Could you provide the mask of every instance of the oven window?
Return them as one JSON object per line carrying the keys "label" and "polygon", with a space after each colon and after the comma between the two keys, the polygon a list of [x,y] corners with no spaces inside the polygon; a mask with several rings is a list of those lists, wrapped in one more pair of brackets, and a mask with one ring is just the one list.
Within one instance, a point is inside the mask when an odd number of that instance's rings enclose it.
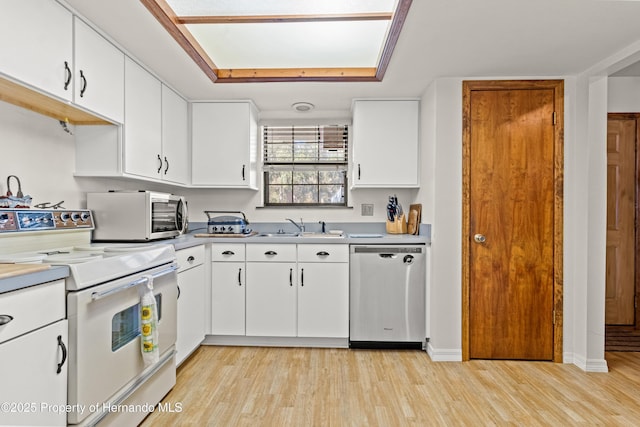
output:
{"label": "oven window", "polygon": [[[140,335],[140,302],[130,307],[115,314],[112,319],[112,353],[135,339]],[[162,314],[162,294],[157,294],[155,297],[158,310],[158,321],[160,321]]]}
{"label": "oven window", "polygon": [[175,231],[179,229],[182,219],[178,200],[168,200],[170,201],[154,202],[152,204],[152,232],[160,232]]}

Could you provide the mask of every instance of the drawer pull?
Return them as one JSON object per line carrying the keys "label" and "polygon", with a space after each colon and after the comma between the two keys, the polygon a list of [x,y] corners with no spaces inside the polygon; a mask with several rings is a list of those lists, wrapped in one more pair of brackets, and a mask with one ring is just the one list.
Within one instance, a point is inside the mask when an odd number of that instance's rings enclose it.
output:
{"label": "drawer pull", "polygon": [[12,321],[13,320],[13,316],[7,315],[0,315],[0,326],[5,325]]}
{"label": "drawer pull", "polygon": [[222,255],[235,255],[235,253],[233,251],[229,250],[224,250],[226,251],[222,252]]}
{"label": "drawer pull", "polygon": [[60,374],[62,370],[62,368],[67,358],[67,349],[63,341],[62,342],[62,337],[60,334],[57,338],[59,348],[60,347],[61,347],[62,353],[62,361],[57,365],[57,369],[56,374]]}
{"label": "drawer pull", "polygon": [[195,257],[193,256],[189,256],[187,259],[188,262],[191,263],[195,261]]}
{"label": "drawer pull", "polygon": [[242,286],[241,278],[242,268],[239,268],[238,275],[238,286]]}
{"label": "drawer pull", "polygon": [[329,256],[330,254],[328,252],[324,251],[317,252],[316,256]]}
{"label": "drawer pull", "polygon": [[270,250],[271,251],[266,251],[264,254],[268,256],[273,256],[277,255],[277,252]]}

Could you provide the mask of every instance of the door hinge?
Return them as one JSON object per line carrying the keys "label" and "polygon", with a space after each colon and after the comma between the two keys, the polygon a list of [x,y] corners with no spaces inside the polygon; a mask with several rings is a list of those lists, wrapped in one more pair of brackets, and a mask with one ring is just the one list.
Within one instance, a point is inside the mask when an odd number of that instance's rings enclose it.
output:
{"label": "door hinge", "polygon": [[552,320],[553,325],[557,324],[556,323],[556,311],[554,310],[553,309]]}
{"label": "door hinge", "polygon": [[554,111],[552,115],[552,124],[555,125],[556,125],[557,121],[557,113]]}

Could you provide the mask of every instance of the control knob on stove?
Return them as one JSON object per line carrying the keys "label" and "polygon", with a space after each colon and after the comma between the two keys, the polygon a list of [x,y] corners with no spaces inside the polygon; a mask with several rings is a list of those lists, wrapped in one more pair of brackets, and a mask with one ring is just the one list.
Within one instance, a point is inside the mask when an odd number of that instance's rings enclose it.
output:
{"label": "control knob on stove", "polygon": [[90,214],[88,212],[85,212],[81,213],[81,219],[84,223],[85,222],[90,218]]}
{"label": "control knob on stove", "polygon": [[77,223],[81,218],[80,213],[75,212],[71,214],[71,220],[75,223]]}
{"label": "control knob on stove", "polygon": [[66,212],[62,212],[60,215],[60,220],[65,223],[71,219],[71,217],[70,213]]}

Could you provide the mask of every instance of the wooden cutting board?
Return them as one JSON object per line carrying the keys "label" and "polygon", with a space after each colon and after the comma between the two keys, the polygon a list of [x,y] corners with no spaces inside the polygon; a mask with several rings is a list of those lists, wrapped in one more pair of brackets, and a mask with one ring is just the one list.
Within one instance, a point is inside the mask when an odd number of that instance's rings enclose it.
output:
{"label": "wooden cutting board", "polygon": [[422,204],[414,204],[410,205],[408,221],[408,234],[412,234],[415,235],[419,234],[419,230],[421,219]]}
{"label": "wooden cutting board", "polygon": [[50,268],[50,264],[20,264],[0,263],[0,279],[3,279],[15,276],[46,270]]}

